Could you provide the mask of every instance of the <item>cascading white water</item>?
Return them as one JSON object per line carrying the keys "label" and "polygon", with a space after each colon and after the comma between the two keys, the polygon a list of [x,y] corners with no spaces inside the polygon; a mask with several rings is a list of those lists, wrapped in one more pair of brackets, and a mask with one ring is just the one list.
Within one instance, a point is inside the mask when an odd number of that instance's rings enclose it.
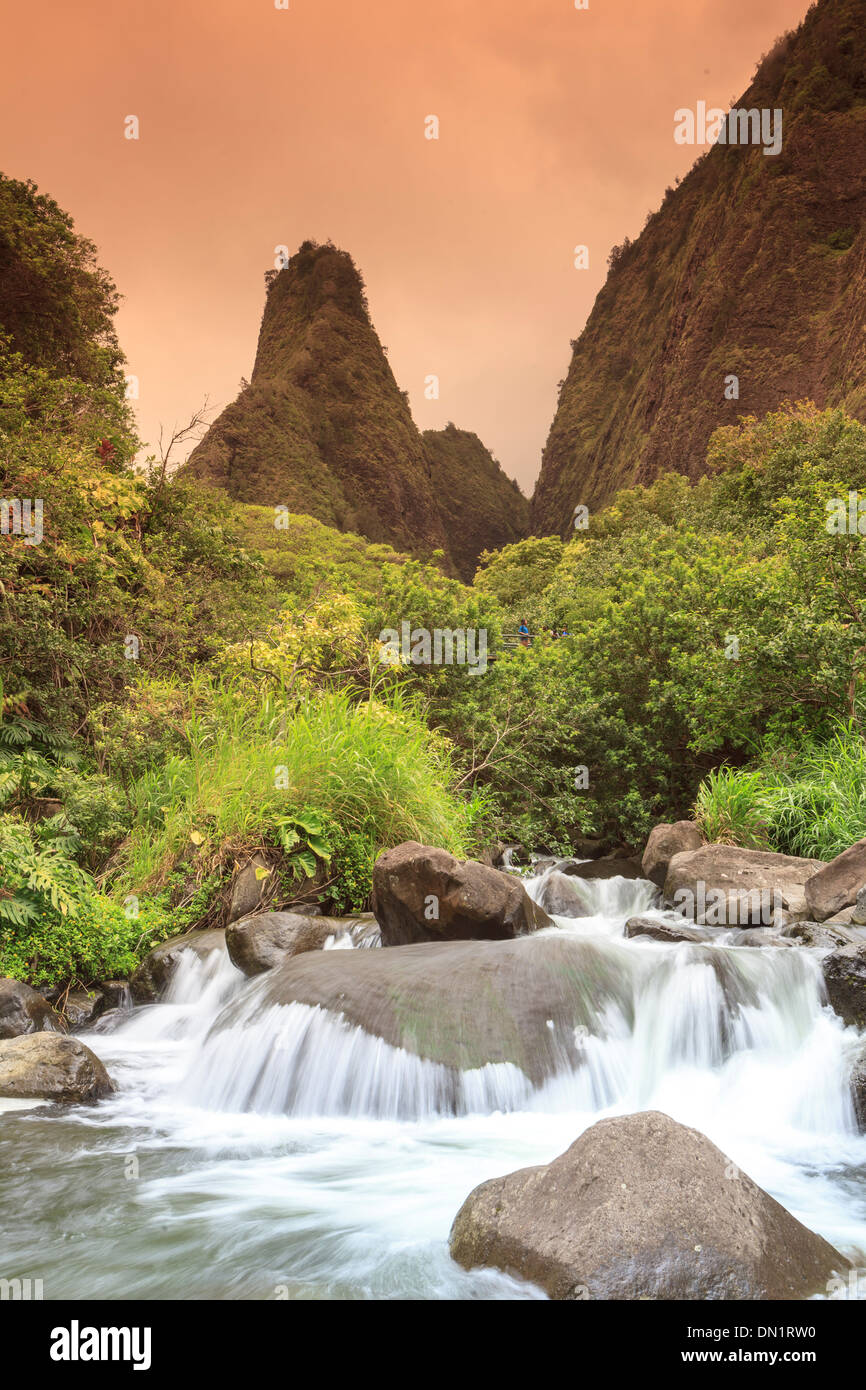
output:
{"label": "cascading white water", "polygon": [[[549,1161],[601,1116],[656,1107],[701,1130],[803,1221],[866,1264],[866,1140],[856,1132],[847,1078],[863,1040],[823,1006],[818,952],[792,947],[738,947],[722,932],[708,945],[673,945],[622,936],[626,917],[652,911],[652,884],[613,879],[580,882],[588,917],[558,918],[550,932],[571,933],[618,984],[576,1032],[555,1073],[537,1087],[513,1064],[500,1063],[460,1072],[394,1047],[318,1007],[266,1003],[267,977],[246,981],[222,952],[182,958],[164,1003],[134,1012],[108,1032],[85,1035],[118,1083],[118,1095],[94,1109],[4,1117],[0,1131],[36,1148],[63,1148],[97,1169],[125,1238],[117,1255],[99,1238],[90,1266],[96,1296],[179,1296],[178,1279],[196,1296],[269,1297],[283,1287],[296,1297],[526,1297],[534,1292],[494,1272],[463,1273],[447,1258],[447,1229],[464,1197],[477,1182],[527,1164]],[[70,1218],[27,1211],[14,1239],[20,1276],[52,1264],[58,1298],[73,1275],[60,1233]],[[125,1183],[118,1175],[131,1154],[138,1160],[138,1177]],[[525,884],[535,898],[543,889],[543,873]],[[218,1262],[227,1245],[233,1254],[228,1269]]]}

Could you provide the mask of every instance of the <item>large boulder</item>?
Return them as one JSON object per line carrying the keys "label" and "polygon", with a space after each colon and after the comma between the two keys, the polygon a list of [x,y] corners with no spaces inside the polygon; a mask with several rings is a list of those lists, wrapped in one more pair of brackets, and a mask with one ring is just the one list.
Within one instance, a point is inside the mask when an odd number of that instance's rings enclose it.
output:
{"label": "large boulder", "polygon": [[455,1218],[450,1237],[451,1256],[464,1267],[493,1266],[538,1284],[554,1299],[679,1300],[801,1300],[823,1291],[835,1273],[851,1268],[847,1259],[801,1223],[743,1173],[702,1134],[654,1111],[597,1122],[551,1164],[524,1169],[482,1184],[470,1194]]}
{"label": "large boulder", "polygon": [[846,1024],[853,1025],[859,1029],[866,1027],[866,944],[855,945],[851,944],[842,947],[823,958],[822,965],[825,987],[830,1005]]}
{"label": "large boulder", "polygon": [[237,869],[233,880],[226,920],[230,923],[254,913],[261,905],[276,876],[276,871],[263,854],[259,851]]}
{"label": "large boulder", "polygon": [[866,885],[866,836],[827,864],[821,864],[818,870],[806,883],[806,900],[810,914],[816,921],[823,921],[848,908],[853,908],[860,892]]}
{"label": "large boulder", "polygon": [[184,951],[192,951],[202,959],[214,951],[226,951],[226,934],[224,929],[192,931],[170,938],[156,946],[146,957],[130,979],[131,994],[136,1003],[151,1003],[164,993]]}
{"label": "large boulder", "polygon": [[101,1061],[80,1040],[42,1032],[0,1042],[0,1097],[22,1099],[41,1099],[66,1102],[93,1102],[112,1094],[113,1086]]}
{"label": "large boulder", "polygon": [[784,926],[778,931],[781,937],[792,940],[795,944],[808,947],[835,950],[841,947],[859,944],[857,935],[843,927],[834,927],[826,922],[822,924],[806,921],[799,921]]}
{"label": "large boulder", "polygon": [[259,1007],[300,1003],[323,1008],[395,1047],[455,1069],[473,1069],[489,1063],[513,1063],[536,1085],[567,1067],[575,1067],[582,1059],[582,1037],[597,1029],[597,1017],[609,1003],[630,1014],[633,987],[615,952],[599,950],[595,942],[561,932],[527,939],[425,943],[379,950],[339,950],[307,952],[290,958],[260,980]]}
{"label": "large boulder", "polygon": [[226,930],[226,946],[232,961],[248,978],[272,969],[288,957],[306,951],[322,949],[329,937],[343,937],[356,925],[356,919],[344,919],[287,912],[273,912],[245,918],[231,924]]}
{"label": "large boulder", "polygon": [[661,889],[664,885],[670,859],[676,854],[700,849],[703,842],[696,825],[691,821],[682,820],[674,823],[662,823],[655,826],[651,831],[642,855],[641,864],[643,876],[654,883]]}
{"label": "large boulder", "polygon": [[25,983],[6,977],[0,977],[0,1039],[8,1039],[45,1030],[63,1032],[65,1026],[63,1020],[44,997]]}
{"label": "large boulder", "polygon": [[460,861],[446,851],[408,841],[380,855],[373,868],[373,910],[381,929],[383,946],[395,946],[421,942],[476,939],[495,940],[514,938],[553,925],[545,912],[530,899],[518,878],[474,861]]}
{"label": "large boulder", "polygon": [[698,924],[714,926],[771,925],[778,910],[783,909],[795,917],[806,917],[805,884],[823,866],[822,861],[711,843],[695,850],[675,854],[670,860],[664,886],[664,898],[669,905]]}

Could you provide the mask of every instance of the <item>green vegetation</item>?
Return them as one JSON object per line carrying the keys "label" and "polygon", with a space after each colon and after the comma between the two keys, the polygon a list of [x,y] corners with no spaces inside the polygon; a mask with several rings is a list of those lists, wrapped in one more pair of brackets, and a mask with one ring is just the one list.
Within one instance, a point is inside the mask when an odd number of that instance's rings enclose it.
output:
{"label": "green vegetation", "polygon": [[[381,850],[410,837],[470,855],[500,839],[567,853],[580,835],[638,847],[653,824],[693,813],[711,838],[828,858],[866,832],[866,755],[862,733],[866,671],[866,541],[858,524],[857,499],[866,499],[866,428],[840,411],[801,404],[715,432],[696,482],[676,472],[620,493],[567,540],[540,536],[486,549],[473,586],[448,575],[437,565],[283,507],[242,504],[152,460],[142,467],[117,364],[98,355],[112,337],[104,319],[68,314],[59,366],[47,360],[42,334],[5,306],[0,282],[0,447],[4,497],[42,502],[39,537],[4,526],[0,539],[0,970],[48,987],[127,973],[156,940],[223,920],[234,877],[255,853],[264,857],[269,899],[278,908],[313,893],[330,911],[358,910],[369,902],[371,866]],[[485,632],[487,669],[383,661],[385,631]],[[298,313],[334,295],[359,331],[373,333],[345,263],[309,253]],[[525,617],[534,635],[529,649],[502,642]],[[475,438],[445,431],[458,456]],[[292,289],[276,276],[272,296]],[[388,469],[370,452],[364,467]],[[262,352],[280,354],[265,332]]]}

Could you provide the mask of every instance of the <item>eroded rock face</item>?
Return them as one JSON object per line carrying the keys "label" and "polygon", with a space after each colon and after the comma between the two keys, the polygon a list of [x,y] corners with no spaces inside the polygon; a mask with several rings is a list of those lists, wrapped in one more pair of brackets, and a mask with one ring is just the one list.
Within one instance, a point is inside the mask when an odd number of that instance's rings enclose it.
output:
{"label": "eroded rock face", "polygon": [[288,957],[307,951],[322,949],[329,937],[343,937],[355,924],[355,919],[343,919],[286,912],[274,912],[245,918],[230,925],[226,931],[226,945],[232,962],[246,975],[250,977],[272,969]]}
{"label": "eroded rock face", "polygon": [[609,954],[598,953],[593,943],[561,932],[532,939],[424,943],[379,950],[314,951],[291,957],[263,978],[262,1005],[299,1003],[321,1006],[396,1047],[453,1068],[468,1069],[491,1063],[512,1062],[536,1085],[565,1066],[575,1066],[583,1056],[577,1026],[594,1031],[598,1013],[610,1001],[630,1016],[633,989]]}
{"label": "eroded rock face", "polygon": [[446,851],[408,841],[381,855],[373,869],[373,911],[382,931],[382,945],[389,947],[425,941],[466,940],[501,940],[525,935],[552,924],[548,915],[529,898],[521,882],[513,876],[473,861],[460,861]]}
{"label": "eroded rock face", "polygon": [[822,963],[823,976],[830,1005],[845,1023],[863,1029],[866,1025],[866,945],[845,945],[825,957]]}
{"label": "eroded rock face", "polygon": [[664,885],[670,860],[675,854],[697,850],[702,847],[702,838],[695,824],[690,821],[682,820],[674,823],[662,823],[655,826],[650,833],[642,857],[641,864],[643,876],[653,882],[661,889]]}
{"label": "eroded rock face", "polygon": [[819,869],[806,883],[806,899],[810,914],[816,921],[824,921],[848,908],[854,908],[859,894],[866,884],[866,836],[828,863],[820,865]]}
{"label": "eroded rock face", "polygon": [[552,1298],[687,1300],[724,1299],[804,1299],[824,1290],[836,1273],[850,1268],[849,1260],[802,1224],[728,1160],[705,1136],[656,1111],[597,1122],[550,1165],[524,1169],[480,1185],[470,1194],[455,1218],[450,1239],[451,1256],[464,1267],[494,1266],[542,1286]]}
{"label": "eroded rock face", "polygon": [[0,1039],[8,1039],[45,1030],[63,1032],[64,1028],[63,1020],[44,997],[25,983],[6,977],[0,977]]}
{"label": "eroded rock face", "polygon": [[21,1099],[43,1099],[51,1101],[89,1103],[112,1094],[113,1086],[101,1061],[80,1040],[42,1032],[0,1042],[0,1096]]}
{"label": "eroded rock face", "polygon": [[771,925],[780,908],[799,918],[806,918],[805,884],[823,865],[822,861],[711,843],[696,850],[675,854],[670,860],[664,886],[665,902],[699,925],[720,926],[746,926]]}
{"label": "eroded rock face", "polygon": [[158,998],[167,988],[183,951],[190,950],[203,957],[215,950],[226,951],[225,929],[214,929],[203,931],[193,931],[170,938],[153,949],[131,977],[130,988],[135,1003],[149,1003]]}

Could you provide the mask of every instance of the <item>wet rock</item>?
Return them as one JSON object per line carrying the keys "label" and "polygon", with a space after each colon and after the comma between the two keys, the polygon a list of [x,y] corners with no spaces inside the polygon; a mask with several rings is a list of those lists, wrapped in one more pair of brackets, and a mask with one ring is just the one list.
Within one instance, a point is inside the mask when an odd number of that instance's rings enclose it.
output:
{"label": "wet rock", "polygon": [[641,860],[642,876],[655,883],[661,889],[664,885],[670,860],[675,854],[700,849],[703,842],[696,825],[690,821],[682,820],[674,823],[662,823],[655,826],[650,833]]}
{"label": "wet rock", "polygon": [[820,865],[819,870],[806,883],[806,898],[810,915],[814,920],[823,921],[846,908],[854,906],[860,891],[866,884],[866,836],[828,863]]}
{"label": "wet rock", "polygon": [[705,943],[713,939],[713,934],[709,929],[685,926],[682,919],[673,915],[661,921],[658,917],[636,916],[629,919],[625,925],[625,937],[630,938],[644,936],[659,941],[672,944],[681,943]]}
{"label": "wet rock", "polygon": [[857,1125],[860,1133],[866,1133],[866,1056],[861,1056],[855,1062],[850,1075],[851,1096]]}
{"label": "wet rock", "polygon": [[22,1099],[41,1099],[66,1102],[92,1102],[110,1095],[114,1087],[101,1061],[79,1040],[54,1034],[37,1033],[0,1042],[0,1096]]}
{"label": "wet rock", "polygon": [[388,947],[424,941],[463,940],[473,939],[498,940],[524,935],[553,924],[547,914],[529,898],[521,882],[514,876],[472,861],[460,861],[446,851],[408,841],[382,854],[373,867],[373,911],[382,931],[382,945]]}
{"label": "wet rock", "polygon": [[537,898],[538,905],[547,913],[556,916],[579,918],[592,915],[592,908],[579,886],[579,880],[554,868],[546,877]]}
{"label": "wet rock", "polygon": [[272,969],[288,957],[306,951],[322,949],[329,938],[344,936],[356,925],[356,919],[345,919],[286,912],[275,912],[250,917],[230,924],[226,931],[226,945],[232,961],[248,978]]}
{"label": "wet rock", "polygon": [[101,991],[82,991],[71,991],[61,998],[63,1015],[70,1030],[78,1030],[92,1024],[105,1008],[105,997]]}
{"label": "wet rock", "polygon": [[857,939],[843,928],[833,928],[829,922],[821,924],[813,922],[804,921],[793,923],[782,928],[779,934],[784,938],[793,940],[795,944],[809,947],[835,950],[842,946],[858,944]]}
{"label": "wet rock", "polygon": [[859,1029],[866,1027],[866,944],[844,946],[825,957],[821,964],[829,1003],[834,1011],[846,1024],[853,1025]]}
{"label": "wet rock", "polygon": [[324,1008],[396,1047],[452,1068],[475,1068],[490,1063],[512,1062],[536,1084],[582,1058],[582,1044],[574,1029],[596,1030],[598,1013],[612,1003],[629,1015],[632,1005],[632,985],[615,955],[598,951],[595,943],[564,933],[501,941],[455,941],[397,946],[382,950],[338,950],[307,952],[290,958],[262,979],[261,1005],[301,1003]]}
{"label": "wet rock", "polygon": [[124,979],[101,981],[99,986],[104,998],[106,1010],[123,1009],[128,1009],[132,1007],[132,997],[129,982]]}
{"label": "wet rock", "polygon": [[136,1003],[152,1003],[166,990],[183,951],[190,950],[203,957],[215,950],[226,951],[225,929],[214,929],[202,931],[193,931],[170,938],[153,949],[131,977],[130,988],[133,999]]}
{"label": "wet rock", "polygon": [[576,861],[562,865],[562,871],[569,875],[586,879],[607,879],[617,877],[634,880],[642,878],[643,874],[639,861],[633,858],[626,858],[615,856],[606,856],[593,860],[580,862]]}
{"label": "wet rock", "polygon": [[45,997],[25,983],[6,977],[0,977],[0,1039],[7,1039],[38,1032],[43,1030],[64,1032],[65,1024]]}
{"label": "wet rock", "polygon": [[785,909],[794,918],[805,918],[805,884],[823,862],[711,843],[696,850],[675,854],[670,860],[664,886],[665,902],[701,925],[716,926],[770,925],[778,912]]}
{"label": "wet rock", "polygon": [[835,1273],[851,1268],[848,1260],[795,1218],[735,1166],[704,1135],[657,1111],[599,1121],[549,1165],[527,1168],[479,1185],[469,1196],[455,1218],[450,1237],[451,1255],[463,1267],[493,1266],[538,1284],[554,1299],[745,1300],[805,1299],[824,1290]]}

